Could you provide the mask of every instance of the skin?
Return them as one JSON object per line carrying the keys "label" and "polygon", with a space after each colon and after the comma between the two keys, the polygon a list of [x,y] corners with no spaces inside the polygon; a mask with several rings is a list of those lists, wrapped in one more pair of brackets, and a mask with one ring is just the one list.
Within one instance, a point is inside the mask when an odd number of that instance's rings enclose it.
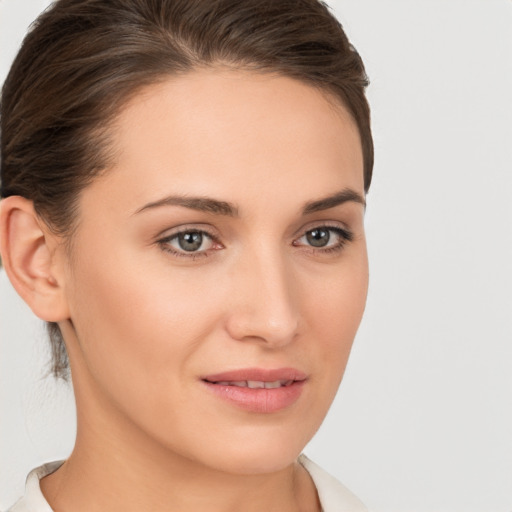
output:
{"label": "skin", "polygon": [[[310,86],[285,77],[218,68],[198,71],[146,88],[125,107],[112,127],[116,164],[84,190],[80,198],[79,221],[69,252],[34,213],[29,200],[10,197],[2,203],[2,252],[6,269],[19,293],[42,319],[59,322],[69,354],[78,413],[77,441],[73,453],[59,470],[41,481],[42,492],[54,510],[79,511],[275,511],[320,510],[313,483],[296,458],[319,427],[338,389],[365,305],[368,275],[362,204],[354,200],[306,214],[303,205],[349,190],[364,198],[362,149],[356,126],[343,106]],[[301,395],[293,405],[273,414],[247,412],[205,391],[201,376],[247,367],[271,368],[294,367],[308,375]],[[211,198],[232,204],[238,215],[223,215],[170,204],[143,208],[168,196]],[[210,234],[197,254],[184,253],[175,237],[177,229],[205,230]],[[331,229],[327,247],[312,247],[305,234],[326,225]],[[342,246],[336,227],[353,234]]]}

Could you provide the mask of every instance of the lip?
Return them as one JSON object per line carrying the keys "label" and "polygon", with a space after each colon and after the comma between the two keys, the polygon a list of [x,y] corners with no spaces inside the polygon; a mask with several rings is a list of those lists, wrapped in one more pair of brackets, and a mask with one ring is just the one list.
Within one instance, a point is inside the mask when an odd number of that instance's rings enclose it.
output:
{"label": "lip", "polygon": [[206,380],[210,382],[235,381],[249,380],[256,381],[271,382],[279,380],[286,380],[303,381],[308,377],[305,373],[293,368],[266,369],[260,368],[247,368],[228,371],[216,374],[208,375],[202,377],[202,380]]}
{"label": "lip", "polygon": [[[287,408],[294,404],[301,396],[307,377],[305,373],[293,368],[266,369],[258,368],[248,368],[228,371],[204,376],[200,379],[207,389],[215,395],[234,406],[243,410],[256,413],[274,413]],[[264,382],[287,381],[287,385],[276,388],[258,388],[240,387],[232,385],[224,385],[226,381],[230,382],[241,381],[257,381]]]}

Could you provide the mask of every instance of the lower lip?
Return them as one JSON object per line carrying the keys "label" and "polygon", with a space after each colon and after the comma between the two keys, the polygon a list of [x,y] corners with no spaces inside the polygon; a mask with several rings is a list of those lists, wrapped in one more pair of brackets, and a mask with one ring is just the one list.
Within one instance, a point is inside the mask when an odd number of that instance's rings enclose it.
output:
{"label": "lower lip", "polygon": [[272,413],[280,411],[294,404],[299,398],[302,392],[305,381],[296,381],[290,385],[277,388],[255,388],[221,385],[203,381],[209,390],[228,402],[244,410],[257,413]]}

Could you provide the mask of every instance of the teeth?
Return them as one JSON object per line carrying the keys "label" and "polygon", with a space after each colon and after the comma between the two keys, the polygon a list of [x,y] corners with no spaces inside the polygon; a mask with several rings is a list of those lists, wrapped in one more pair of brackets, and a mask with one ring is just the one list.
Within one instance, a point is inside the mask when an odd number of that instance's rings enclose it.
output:
{"label": "teeth", "polygon": [[265,388],[265,383],[261,381],[247,381],[247,385],[248,387],[253,389],[260,388]]}
{"label": "teeth", "polygon": [[215,383],[218,385],[225,386],[248,387],[252,389],[276,389],[276,388],[289,386],[295,381],[291,380],[280,380],[271,382],[255,381],[220,381]]}
{"label": "teeth", "polygon": [[215,384],[223,386],[232,386],[243,387],[247,387],[247,381],[217,381],[219,382],[215,382]]}

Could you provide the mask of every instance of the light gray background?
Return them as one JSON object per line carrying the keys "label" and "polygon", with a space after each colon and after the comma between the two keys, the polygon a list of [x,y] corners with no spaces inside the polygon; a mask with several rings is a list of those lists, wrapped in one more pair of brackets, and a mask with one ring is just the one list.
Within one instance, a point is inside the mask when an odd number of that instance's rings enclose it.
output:
{"label": "light gray background", "polygon": [[[332,0],[332,4],[352,40],[364,58],[372,81],[370,92],[377,157],[374,182],[368,199],[367,226],[371,264],[371,284],[366,315],[339,395],[319,435],[309,445],[306,452],[358,494],[374,512],[512,512],[512,205],[512,0]],[[0,508],[6,508],[22,493],[26,472],[37,464],[67,456],[72,446],[75,425],[72,392],[67,388],[42,377],[47,356],[42,328],[12,291],[4,273],[0,273]],[[0,0],[0,80],[4,77],[29,22],[48,3],[42,0]]]}

